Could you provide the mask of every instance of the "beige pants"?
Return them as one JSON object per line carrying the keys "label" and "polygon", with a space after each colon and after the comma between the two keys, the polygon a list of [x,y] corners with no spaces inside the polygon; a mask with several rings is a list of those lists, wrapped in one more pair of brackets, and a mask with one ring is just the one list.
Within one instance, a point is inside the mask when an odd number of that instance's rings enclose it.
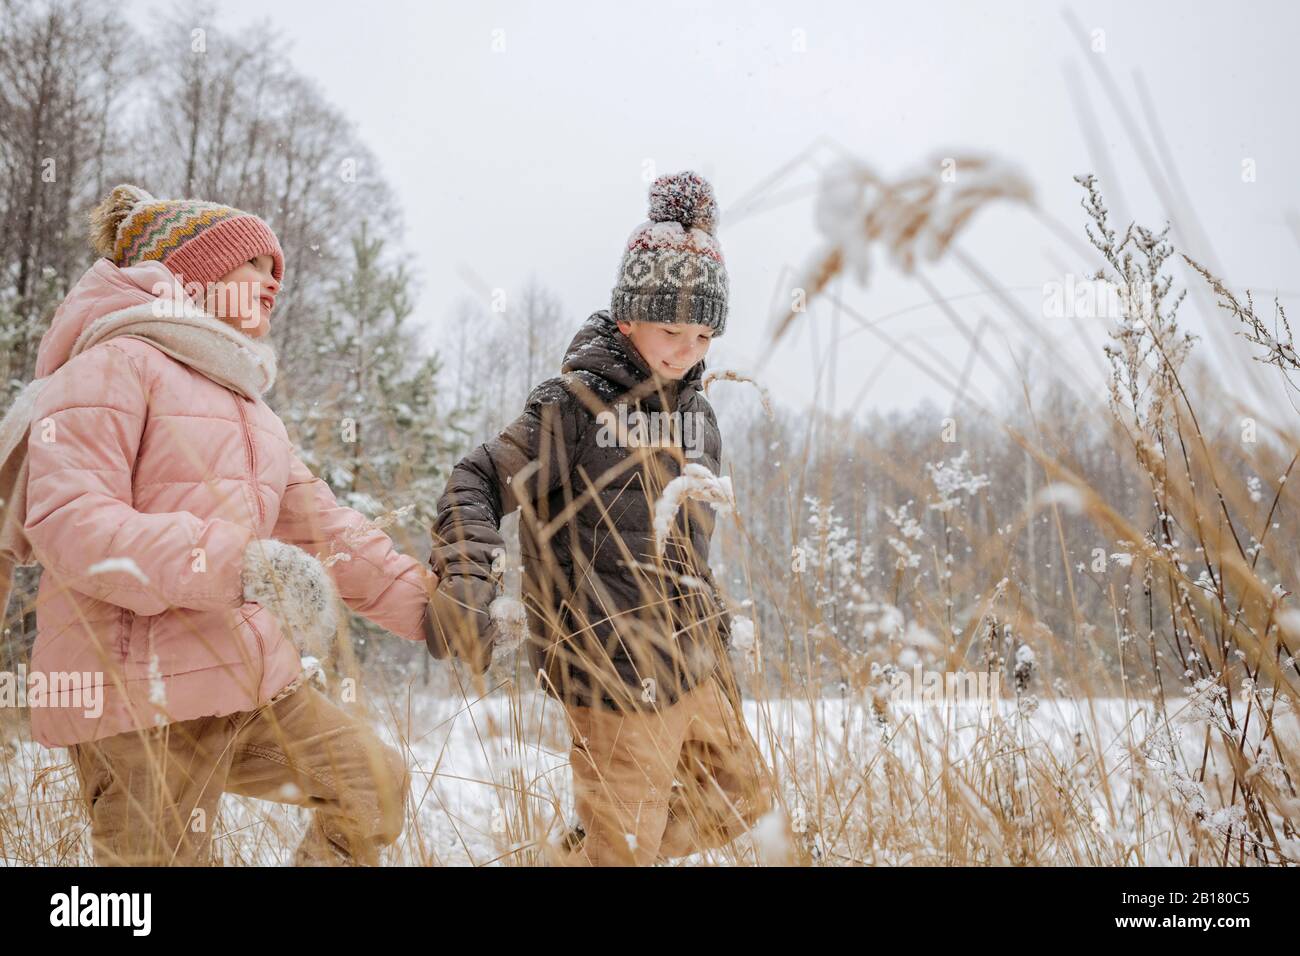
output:
{"label": "beige pants", "polygon": [[309,684],[252,712],[184,721],[145,731],[125,733],[69,748],[91,819],[95,860],[98,865],[205,865],[211,861],[210,833],[223,791],[314,808],[313,820],[294,857],[297,865],[376,864],[380,847],[394,842],[402,832],[409,776],[402,755],[382,743],[367,725],[336,706]]}
{"label": "beige pants", "polygon": [[771,806],[769,775],[755,742],[716,679],[710,679],[670,706],[643,713],[627,713],[603,708],[567,707],[573,741],[570,758],[574,782],[576,811],[586,833],[581,845],[562,861],[569,865],[642,865],[724,845],[751,827]]}

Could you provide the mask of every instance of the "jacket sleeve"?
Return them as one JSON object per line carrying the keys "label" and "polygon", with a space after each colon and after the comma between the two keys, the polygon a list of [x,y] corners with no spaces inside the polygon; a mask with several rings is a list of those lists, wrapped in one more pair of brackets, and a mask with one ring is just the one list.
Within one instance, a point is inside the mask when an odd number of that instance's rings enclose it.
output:
{"label": "jacket sleeve", "polygon": [[357,510],[339,504],[329,486],[310,471],[297,455],[293,455],[288,482],[272,537],[299,547],[323,559],[338,555],[328,569],[346,606],[373,623],[402,638],[424,641],[421,619],[427,606],[431,581],[428,570],[420,561],[397,551],[391,538],[380,529],[369,527],[369,520]]}
{"label": "jacket sleeve", "polygon": [[491,579],[494,555],[505,551],[499,528],[503,517],[524,504],[531,506],[570,482],[573,457],[592,416],[559,378],[545,381],[532,391],[522,414],[498,435],[477,447],[455,466],[437,506],[437,514],[432,530],[433,546],[430,562],[440,577],[466,576]]}
{"label": "jacket sleeve", "polygon": [[37,399],[28,444],[27,513],[23,527],[37,559],[63,586],[149,617],[173,607],[211,610],[242,605],[241,567],[243,553],[253,530],[223,519],[203,519],[189,512],[142,513],[133,508],[133,471],[148,413],[148,394],[144,376],[129,354],[111,341],[92,348],[68,362],[44,384]]}

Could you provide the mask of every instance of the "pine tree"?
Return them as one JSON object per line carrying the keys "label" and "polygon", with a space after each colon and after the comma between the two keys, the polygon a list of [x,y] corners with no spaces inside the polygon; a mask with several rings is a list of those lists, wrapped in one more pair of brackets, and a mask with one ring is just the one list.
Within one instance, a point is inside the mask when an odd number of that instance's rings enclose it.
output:
{"label": "pine tree", "polygon": [[[299,426],[304,461],[331,486],[339,500],[378,521],[405,552],[423,558],[429,550],[428,531],[438,498],[463,439],[449,401],[444,408],[440,389],[441,365],[438,356],[423,350],[409,321],[414,309],[411,277],[404,265],[385,261],[385,240],[372,235],[365,221],[350,239],[350,271],[335,281],[329,293],[328,315],[317,350],[317,367],[307,372],[320,382],[338,383],[305,408],[287,410],[285,418]],[[357,620],[358,633],[368,634],[375,629]],[[359,656],[364,658],[365,636],[358,640]]]}

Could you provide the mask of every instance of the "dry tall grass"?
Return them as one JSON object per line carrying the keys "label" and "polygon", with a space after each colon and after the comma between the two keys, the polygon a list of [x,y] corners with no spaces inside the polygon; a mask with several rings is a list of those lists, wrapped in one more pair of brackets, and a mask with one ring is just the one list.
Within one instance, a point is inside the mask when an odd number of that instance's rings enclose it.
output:
{"label": "dry tall grass", "polygon": [[[875,533],[888,539],[894,564],[878,569],[835,509],[814,503],[807,536],[795,549],[749,532],[743,496],[729,515],[727,562],[740,568],[747,590],[727,595],[737,619],[729,661],[746,694],[745,712],[776,779],[780,806],[748,837],[688,861],[720,864],[799,863],[823,865],[1290,865],[1300,857],[1295,741],[1300,614],[1290,604],[1296,572],[1272,543],[1300,540],[1286,491],[1300,445],[1292,421],[1255,407],[1196,372],[1196,342],[1180,328],[1168,236],[1135,226],[1116,231],[1093,177],[1080,177],[1099,278],[1116,291],[1120,305],[1105,353],[1111,370],[1106,416],[1144,485],[1145,506],[1137,511],[1104,498],[1071,467],[1070,437],[1041,422],[1015,437],[1049,481],[1008,528],[969,520],[986,483],[964,454],[909,475],[883,454],[875,464],[913,489]],[[406,755],[415,777],[406,833],[387,856],[392,863],[539,864],[572,815],[563,714],[523,665],[517,620],[492,669],[481,679],[453,669],[455,693],[436,695],[359,670],[346,643],[337,650],[331,686],[362,675],[362,702]],[[19,866],[90,862],[86,820],[65,755],[33,746],[20,713],[0,712],[0,859]],[[1068,565],[1067,516],[1088,521],[1104,544],[1098,564],[1069,575],[1067,627],[1039,620],[1012,555],[1028,523],[1046,515],[1054,532],[1053,554]],[[215,831],[214,859],[229,865],[280,863],[289,859],[306,811],[228,797]],[[1286,377],[1298,369],[1284,313],[1273,328],[1205,268],[1197,267],[1224,311],[1263,352],[1261,370]],[[1007,692],[1001,699],[939,705],[898,699],[894,691],[918,669],[945,675],[997,675]],[[807,500],[829,501],[836,476],[814,473],[804,464],[749,478],[752,491],[800,515]],[[646,613],[662,605],[677,571],[663,556],[627,554],[644,568]],[[1240,442],[1235,460],[1203,428],[1207,415],[1248,419],[1261,440]],[[1109,615],[1090,620],[1075,591],[1101,588]],[[747,612],[760,605],[772,610],[779,631],[755,630]],[[964,205],[940,231],[942,251],[973,209]],[[817,292],[847,258],[819,258]],[[921,510],[938,512],[942,533],[927,536],[916,519]],[[877,243],[918,231],[874,229],[864,239]],[[600,493],[599,478],[572,490],[574,502]],[[1026,195],[1009,186],[977,193],[983,199]],[[723,372],[714,381],[753,384],[746,376]],[[523,515],[522,521],[564,521],[564,516]],[[913,203],[909,223],[926,219]]]}

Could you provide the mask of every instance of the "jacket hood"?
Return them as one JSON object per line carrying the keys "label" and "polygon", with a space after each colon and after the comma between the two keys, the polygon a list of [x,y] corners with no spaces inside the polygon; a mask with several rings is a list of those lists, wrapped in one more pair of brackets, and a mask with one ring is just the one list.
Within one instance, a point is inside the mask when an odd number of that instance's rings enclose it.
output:
{"label": "jacket hood", "polygon": [[[622,392],[632,391],[652,378],[652,372],[633,344],[619,329],[607,310],[601,310],[592,314],[579,329],[568,346],[561,368],[562,373],[585,371],[605,379]],[[697,363],[678,381],[664,381],[662,386],[667,398],[675,401],[677,394],[691,389],[699,390],[705,367],[704,359]]]}
{"label": "jacket hood", "polygon": [[92,265],[65,297],[55,313],[40,342],[34,374],[38,378],[50,375],[68,361],[73,347],[81,333],[97,319],[131,306],[150,302],[157,298],[175,296],[176,279],[173,273],[159,262],[150,261],[121,269],[106,258],[101,258]]}

